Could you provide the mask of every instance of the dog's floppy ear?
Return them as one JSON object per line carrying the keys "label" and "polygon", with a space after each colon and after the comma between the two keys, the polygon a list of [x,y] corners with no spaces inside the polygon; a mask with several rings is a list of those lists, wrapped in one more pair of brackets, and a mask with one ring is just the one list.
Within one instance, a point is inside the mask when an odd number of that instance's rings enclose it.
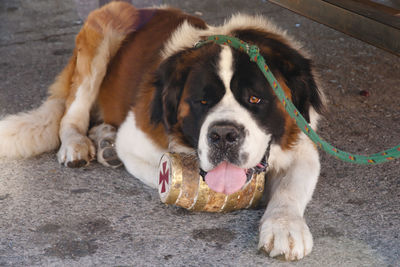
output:
{"label": "dog's floppy ear", "polygon": [[285,81],[291,92],[293,103],[308,122],[310,122],[310,116],[309,111],[312,106],[317,113],[324,113],[324,106],[322,98],[322,95],[317,86],[313,72],[313,68],[311,60],[303,56],[296,50],[285,44],[272,39],[267,41],[269,41],[268,47],[274,47],[274,52],[265,54],[266,60],[270,62],[271,68],[279,71],[285,80]]}
{"label": "dog's floppy ear", "polygon": [[316,112],[320,113],[324,113],[324,106],[321,93],[318,88],[313,73],[312,68],[312,62],[308,59],[301,56],[298,54],[296,55],[292,55],[288,60],[289,63],[280,65],[280,71],[283,75],[285,79],[287,84],[291,91],[293,104],[297,107],[299,111],[304,117],[310,123],[310,116],[309,111],[312,106]]}
{"label": "dog's floppy ear", "polygon": [[322,94],[318,89],[312,69],[312,62],[298,51],[289,45],[289,43],[281,37],[275,34],[258,30],[250,29],[248,30],[240,30],[236,31],[236,36],[245,41],[258,45],[264,58],[271,69],[277,71],[282,75],[291,91],[292,99],[293,103],[308,122],[310,122],[309,109],[311,106],[319,113],[324,113],[324,106],[322,98]]}
{"label": "dog's floppy ear", "polygon": [[151,122],[154,124],[163,123],[166,129],[169,130],[177,123],[177,117],[178,107],[186,80],[190,67],[184,61],[183,56],[186,52],[180,52],[165,60],[160,66],[155,75],[155,83],[154,81],[155,91],[151,109]]}

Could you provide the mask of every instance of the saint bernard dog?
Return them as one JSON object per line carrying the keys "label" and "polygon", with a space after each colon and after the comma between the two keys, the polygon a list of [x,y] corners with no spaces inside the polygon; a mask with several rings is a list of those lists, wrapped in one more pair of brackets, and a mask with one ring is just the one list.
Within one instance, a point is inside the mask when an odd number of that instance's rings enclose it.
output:
{"label": "saint bernard dog", "polygon": [[138,9],[125,2],[113,2],[91,13],[76,38],[76,45],[69,62],[49,89],[49,96],[38,109],[3,118],[0,122],[0,157],[28,157],[56,149],[59,162],[69,167],[85,166],[95,158],[106,166],[116,167],[123,164],[132,175],[151,187],[157,187],[157,169],[161,157],[166,151],[197,154],[202,171],[214,174],[204,178],[212,190],[229,194],[238,190],[244,185],[243,170],[257,166],[263,159],[270,144],[266,190],[268,204],[260,225],[259,248],[272,257],[283,255],[288,260],[298,260],[311,252],[313,244],[312,236],[303,216],[305,208],[312,196],[320,171],[319,155],[317,149],[284,110],[261,72],[245,53],[223,45],[208,43],[200,47],[193,46],[205,37],[218,34],[229,35],[258,46],[267,63],[284,90],[314,129],[324,106],[322,93],[318,89],[311,61],[294,40],[268,20],[260,16],[234,15],[221,26],[210,26],[200,19],[169,7]]}

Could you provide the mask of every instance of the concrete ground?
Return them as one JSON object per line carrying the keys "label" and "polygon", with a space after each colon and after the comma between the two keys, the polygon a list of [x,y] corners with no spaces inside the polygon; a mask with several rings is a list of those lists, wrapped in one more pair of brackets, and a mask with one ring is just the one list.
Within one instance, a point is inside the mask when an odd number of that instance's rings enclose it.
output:
{"label": "concrete ground", "polygon": [[[272,259],[257,251],[258,225],[263,210],[247,210],[224,214],[192,213],[178,208],[162,205],[156,192],[143,185],[123,169],[112,170],[95,163],[81,169],[69,169],[59,165],[54,152],[26,160],[14,160],[0,159],[0,266],[263,266],[288,266],[293,264],[276,259]],[[400,143],[400,63],[399,58],[281,8],[266,1],[216,0],[156,0],[151,3],[168,3],[200,16],[212,24],[219,24],[229,15],[236,12],[260,13],[273,19],[301,42],[313,57],[322,79],[330,109],[321,123],[320,132],[323,137],[343,149],[364,154],[376,152]],[[314,238],[314,248],[312,254],[292,265],[311,266],[400,266],[400,160],[373,167],[357,166],[340,162],[321,152],[322,173],[313,198],[306,211],[305,216]],[[37,107],[45,97],[47,88],[66,63],[71,53],[75,34],[79,31],[86,10],[81,1],[65,0],[0,0],[0,116]],[[368,90],[370,96],[360,96],[359,90]],[[142,6],[147,1],[139,1]]]}

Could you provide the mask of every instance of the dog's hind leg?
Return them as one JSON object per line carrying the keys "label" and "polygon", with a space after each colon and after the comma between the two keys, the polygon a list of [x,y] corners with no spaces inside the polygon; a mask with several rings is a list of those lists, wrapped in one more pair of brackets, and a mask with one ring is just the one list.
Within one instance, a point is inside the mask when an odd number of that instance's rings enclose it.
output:
{"label": "dog's hind leg", "polygon": [[106,73],[108,64],[120,47],[121,43],[128,34],[135,30],[134,25],[138,12],[132,5],[122,2],[113,2],[91,13],[77,37],[75,50],[76,58],[76,66],[74,75],[71,81],[71,89],[66,104],[66,111],[61,121],[59,135],[60,133],[61,146],[57,155],[59,162],[69,167],[80,167],[88,164],[95,156],[95,148],[91,140],[87,137],[87,133],[90,121],[90,112],[97,99],[101,84]]}
{"label": "dog's hind leg", "polygon": [[94,143],[96,147],[97,155],[97,161],[103,165],[108,167],[117,168],[123,165],[118,157],[116,152],[115,141],[117,132],[116,128],[108,124],[103,123],[94,127],[90,129],[89,133],[89,137]]}

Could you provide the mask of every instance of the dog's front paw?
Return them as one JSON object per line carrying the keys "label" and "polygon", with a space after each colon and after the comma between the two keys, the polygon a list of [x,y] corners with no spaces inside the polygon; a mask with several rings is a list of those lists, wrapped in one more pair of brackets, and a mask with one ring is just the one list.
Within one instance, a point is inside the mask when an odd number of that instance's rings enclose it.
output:
{"label": "dog's front paw", "polygon": [[68,167],[75,168],[82,167],[88,165],[90,161],[95,158],[95,148],[92,142],[88,137],[84,136],[75,136],[70,138],[65,142],[63,142],[57,154],[58,160],[60,164],[63,164]]}
{"label": "dog's front paw", "polygon": [[276,216],[266,217],[262,222],[260,228],[260,232],[259,249],[265,251],[269,256],[274,257],[281,255],[283,255],[286,260],[299,260],[311,252],[313,244],[312,236],[308,227],[305,221],[302,217],[291,217],[283,215],[281,216]]}

